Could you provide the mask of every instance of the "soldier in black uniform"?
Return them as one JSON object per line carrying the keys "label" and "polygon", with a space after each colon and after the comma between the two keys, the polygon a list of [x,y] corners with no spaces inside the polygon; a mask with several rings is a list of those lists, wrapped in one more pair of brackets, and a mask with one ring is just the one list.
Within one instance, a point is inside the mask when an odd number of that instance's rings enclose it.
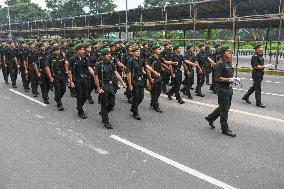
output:
{"label": "soldier in black uniform", "polygon": [[144,97],[144,88],[143,75],[146,74],[146,69],[147,69],[156,77],[160,77],[160,74],[155,71],[140,58],[140,49],[138,48],[134,48],[133,51],[133,57],[129,62],[127,66],[127,73],[128,71],[127,77],[129,90],[132,91],[133,99],[132,105],[130,111],[133,112],[133,117],[138,120],[141,120],[141,117],[139,115],[138,108],[139,104],[143,101]]}
{"label": "soldier in black uniform", "polygon": [[[125,48],[126,48],[126,52],[127,53],[123,54],[122,59],[122,64],[126,67],[128,68],[128,65],[130,61],[132,58],[132,52],[133,48],[132,45],[128,44]],[[125,77],[126,80],[125,81],[127,85],[127,88],[124,94],[127,98],[128,99],[128,103],[130,103],[131,105],[132,101],[132,93],[128,87],[129,86],[128,81]],[[126,69],[125,71],[127,71]]]}
{"label": "soldier in black uniform", "polygon": [[197,68],[196,66],[197,78],[197,85],[195,90],[196,96],[203,97],[206,95],[202,94],[202,93],[201,89],[204,84],[205,80],[206,73],[206,69],[205,71],[207,65],[210,64],[210,65],[213,64],[213,60],[207,55],[205,50],[205,46],[204,44],[200,44],[199,46],[200,50],[196,56],[196,62]]}
{"label": "soldier in black uniform", "polygon": [[[162,79],[161,77],[157,77],[151,74],[151,72],[147,70],[147,74],[151,85],[151,101],[150,106],[154,108],[155,111],[162,113],[162,111],[160,108],[158,100],[162,91]],[[153,46],[152,48],[153,54],[147,61],[148,65],[150,65],[153,69],[155,71],[161,75],[162,70],[163,70],[169,67],[164,63],[164,59],[161,56],[161,48],[158,46]]]}
{"label": "soldier in black uniform", "polygon": [[110,59],[111,59],[110,52],[108,49],[104,49],[101,51],[102,61],[96,66],[95,71],[95,78],[97,89],[100,95],[101,101],[101,109],[100,114],[102,118],[102,121],[107,129],[113,129],[113,128],[109,120],[109,118],[108,114],[113,108],[115,104],[115,94],[113,84],[113,80],[115,76],[122,84],[125,88],[125,86],[124,82],[114,66],[111,64]]}
{"label": "soldier in black uniform", "polygon": [[215,85],[215,68],[217,61],[218,63],[221,57],[220,56],[220,45],[218,44],[214,46],[215,50],[216,51],[212,54],[212,58],[214,62],[212,65],[212,85],[210,86],[210,90],[215,94],[216,94]]}
{"label": "soldier in black uniform", "polygon": [[172,64],[170,68],[173,85],[172,87],[167,93],[169,100],[172,100],[172,95],[175,94],[176,100],[179,102],[177,103],[183,104],[185,103],[182,99],[180,95],[180,88],[182,80],[182,74],[181,67],[185,64],[182,64],[186,61],[184,58],[181,54],[181,50],[180,46],[176,45],[173,49],[174,53],[172,53],[171,57],[171,61],[176,63],[178,64]]}
{"label": "soldier in black uniform", "polygon": [[229,109],[230,109],[232,97],[233,93],[232,84],[240,84],[240,79],[238,78],[233,77],[234,70],[233,69],[231,61],[231,50],[227,47],[222,47],[220,50],[221,59],[217,64],[215,68],[216,90],[216,91],[218,95],[218,101],[219,107],[218,107],[209,115],[205,118],[209,123],[209,124],[213,130],[215,128],[214,123],[215,120],[219,117],[220,117],[221,128],[222,130],[222,134],[229,136],[234,137],[237,135],[231,131],[229,127],[227,122]]}
{"label": "soldier in black uniform", "polygon": [[65,61],[65,59],[60,52],[60,48],[58,46],[54,46],[52,49],[52,55],[48,57],[46,64],[46,70],[49,80],[53,85],[55,90],[55,99],[59,111],[64,111],[64,108],[61,100],[66,91],[66,81],[65,77],[67,72],[68,74],[68,66]]}
{"label": "soldier in black uniform", "polygon": [[32,92],[34,97],[37,97],[38,93],[38,82],[40,77],[40,73],[35,70],[37,65],[38,68],[38,53],[35,48],[35,44],[32,42],[30,43],[29,44],[29,48],[28,53],[26,57],[26,66],[28,70],[28,75],[31,85]]}
{"label": "soldier in black uniform", "polygon": [[5,52],[7,49],[7,45],[5,41],[1,41],[0,54],[0,58],[1,66],[3,77],[5,81],[6,84],[9,84],[8,79],[9,71],[8,73],[8,68],[6,64],[4,64],[4,56]]}
{"label": "soldier in black uniform", "polygon": [[[92,51],[91,44],[87,44],[85,45],[86,49],[85,47],[85,52],[84,57],[88,63],[89,67],[94,71],[95,67],[96,60],[95,60],[93,55],[92,57]],[[93,75],[90,74],[90,72],[88,72],[88,100],[90,104],[94,104],[94,102],[92,96],[92,91],[96,88],[95,81]]]}
{"label": "soldier in black uniform", "polygon": [[76,56],[69,61],[69,79],[71,87],[72,88],[76,87],[77,106],[78,114],[80,118],[84,119],[88,118],[83,109],[83,107],[85,102],[88,98],[88,81],[89,73],[91,72],[93,77],[93,70],[90,66],[87,59],[84,57],[85,49],[87,45],[81,44],[79,44],[75,46]]}
{"label": "soldier in black uniform", "polygon": [[38,46],[39,50],[38,59],[38,63],[35,68],[37,73],[40,77],[40,80],[39,80],[42,96],[43,100],[45,104],[49,104],[49,98],[48,94],[50,89],[50,86],[48,76],[46,72],[45,67],[47,61],[48,55],[46,52],[45,46],[44,43],[39,43]]}
{"label": "soldier in black uniform", "polygon": [[[165,93],[167,92],[167,90],[166,86],[169,84],[170,76],[169,70],[163,70],[162,73],[162,92]],[[162,52],[161,51],[161,55],[166,61],[170,61],[171,57],[171,54],[172,52],[170,48],[170,44],[169,43],[165,43],[164,46],[164,48]]]}
{"label": "soldier in black uniform", "polygon": [[26,71],[25,68],[25,63],[28,52],[27,46],[25,42],[22,42],[20,45],[19,52],[18,50],[19,56],[18,54],[19,59],[20,69],[19,67],[21,74],[23,87],[25,91],[25,92],[29,92],[30,88],[29,87],[29,79],[28,74],[24,71]]}
{"label": "soldier in black uniform", "polygon": [[263,49],[260,43],[255,46],[255,53],[252,57],[251,61],[251,65],[253,69],[252,74],[253,81],[253,85],[243,97],[242,100],[246,101],[248,104],[252,104],[251,103],[249,100],[250,95],[254,92],[255,92],[256,106],[258,107],[265,108],[265,105],[262,104],[261,95],[261,85],[263,78],[264,73],[264,69],[273,69],[273,65],[270,64],[264,65],[263,53]]}
{"label": "soldier in black uniform", "polygon": [[[68,66],[70,66],[69,63],[70,65],[69,61],[72,59],[74,59],[76,53],[75,52],[75,43],[71,42],[68,44],[69,48],[66,53],[65,55],[65,59],[68,63]],[[71,86],[69,86],[70,93],[71,97],[76,97],[76,88],[71,88]]]}
{"label": "soldier in black uniform", "polygon": [[[18,51],[15,47],[15,44],[12,40],[10,43],[10,47],[5,50],[4,52],[3,63],[4,61],[4,66],[7,68],[11,78],[12,86],[13,88],[17,88],[16,83],[18,72],[19,67],[18,58]],[[6,79],[5,77],[4,79]]]}
{"label": "soldier in black uniform", "polygon": [[[209,85],[210,85],[210,80],[209,82],[210,78],[209,80],[210,77],[209,77],[212,70],[212,65],[210,61],[208,60],[207,59],[207,64],[205,64],[205,76],[206,84]],[[211,57],[212,53],[212,52],[209,46],[209,42],[206,42],[205,45],[205,51],[206,57]]]}
{"label": "soldier in black uniform", "polygon": [[195,50],[194,46],[191,44],[186,47],[187,52],[185,54],[184,59],[190,62],[188,63],[190,64],[186,64],[185,67],[185,73],[184,71],[185,78],[183,82],[184,86],[181,90],[183,93],[185,95],[189,98],[187,99],[193,99],[193,98],[190,91],[194,83],[194,68],[196,67],[195,60],[196,59],[195,56],[194,50]]}

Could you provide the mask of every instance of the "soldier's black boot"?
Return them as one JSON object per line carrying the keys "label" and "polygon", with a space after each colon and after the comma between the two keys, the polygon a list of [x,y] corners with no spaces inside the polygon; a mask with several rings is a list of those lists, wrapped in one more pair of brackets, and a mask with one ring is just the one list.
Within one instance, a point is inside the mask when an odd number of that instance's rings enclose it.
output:
{"label": "soldier's black boot", "polygon": [[211,128],[214,129],[215,129],[214,123],[215,122],[211,120],[207,117],[204,118],[208,121],[208,122]]}
{"label": "soldier's black boot", "polygon": [[251,103],[248,98],[243,97],[242,100],[249,104],[251,104]]}
{"label": "soldier's black boot", "polygon": [[256,104],[256,106],[261,108],[265,108],[266,106],[261,103],[260,104]]}
{"label": "soldier's black boot", "polygon": [[222,134],[233,137],[236,137],[236,134],[234,133],[229,129],[230,130],[222,130]]}
{"label": "soldier's black boot", "polygon": [[83,110],[82,112],[78,112],[79,117],[83,119],[87,119],[87,116],[84,112]]}
{"label": "soldier's black boot", "polygon": [[108,129],[113,129],[112,125],[108,122],[106,122],[105,124],[104,122],[104,127],[106,127]]}

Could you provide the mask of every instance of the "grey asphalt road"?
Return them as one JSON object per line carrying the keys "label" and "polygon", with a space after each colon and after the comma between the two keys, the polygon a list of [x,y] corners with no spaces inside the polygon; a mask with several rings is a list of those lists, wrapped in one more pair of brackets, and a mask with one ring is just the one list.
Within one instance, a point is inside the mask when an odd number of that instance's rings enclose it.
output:
{"label": "grey asphalt road", "polygon": [[[251,67],[251,56],[239,56],[239,67]],[[271,62],[269,56],[265,57],[264,55],[264,58],[265,64],[269,64],[270,63],[274,65],[274,67],[276,63],[276,59],[274,58],[271,59]],[[279,58],[278,67],[279,70],[284,70],[284,60],[283,58]],[[235,55],[233,58],[233,62],[235,65],[237,61],[237,57]]]}
{"label": "grey asphalt road", "polygon": [[[240,100],[244,92],[238,90],[239,86],[235,89],[229,120],[230,128],[238,134],[236,138],[227,137],[221,134],[219,122],[216,122],[216,130],[210,129],[204,118],[217,105],[216,96],[208,90],[210,86],[204,86],[203,91],[207,97],[203,98],[197,97],[183,105],[177,104],[175,100],[170,101],[163,95],[160,100],[161,106],[165,113],[159,114],[149,108],[149,97],[147,93],[140,109],[140,113],[143,119],[139,122],[133,119],[129,111],[130,108],[120,90],[117,96],[115,111],[111,113],[111,121],[115,129],[110,131],[103,128],[99,114],[99,104],[92,105],[86,103],[85,110],[88,116],[88,120],[82,120],[78,118],[75,107],[76,99],[70,97],[68,90],[63,100],[66,111],[58,112],[53,101],[46,107],[16,94],[9,90],[10,86],[4,84],[0,77],[0,111],[1,115],[0,128],[0,188],[7,189],[54,188],[64,189],[91,188],[160,188],[203,189],[220,188],[215,183],[207,182],[205,176],[209,176],[222,182],[234,188],[255,189],[284,189],[284,123],[283,114],[284,96],[263,94],[263,101],[267,106],[266,110],[258,108],[253,104],[249,106]],[[284,77],[265,76],[263,84],[263,91],[273,94],[284,95]],[[155,153],[151,155],[146,154],[134,147],[125,144],[112,138],[113,134]],[[250,74],[241,73],[243,89],[248,89],[252,83],[250,79]],[[180,164],[204,174],[197,177],[174,166]],[[157,153],[171,160],[175,163],[169,166],[164,159],[157,159]],[[19,81],[17,91],[27,95],[32,96],[24,92]],[[50,91],[50,99],[54,98],[54,93]],[[36,100],[43,101],[39,96]]]}

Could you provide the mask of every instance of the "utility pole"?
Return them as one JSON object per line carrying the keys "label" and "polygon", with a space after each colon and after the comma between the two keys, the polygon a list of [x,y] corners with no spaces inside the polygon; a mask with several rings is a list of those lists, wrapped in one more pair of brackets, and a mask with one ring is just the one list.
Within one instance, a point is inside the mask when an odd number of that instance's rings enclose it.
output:
{"label": "utility pole", "polygon": [[8,7],[8,16],[9,30],[9,39],[11,39],[12,38],[11,25],[10,13],[9,6]]}
{"label": "utility pole", "polygon": [[126,28],[125,27],[126,33],[126,41],[128,41],[128,0],[126,0],[126,22],[125,26]]}

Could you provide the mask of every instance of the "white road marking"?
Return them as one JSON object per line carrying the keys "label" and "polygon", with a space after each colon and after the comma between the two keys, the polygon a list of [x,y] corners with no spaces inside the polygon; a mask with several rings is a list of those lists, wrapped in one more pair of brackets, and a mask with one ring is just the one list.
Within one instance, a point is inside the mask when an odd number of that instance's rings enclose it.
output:
{"label": "white road marking", "polygon": [[63,129],[57,128],[56,129],[57,133],[62,136],[65,137],[69,138],[70,141],[76,143],[81,146],[86,147],[90,149],[95,151],[97,153],[103,155],[108,155],[109,153],[109,152],[101,148],[96,148],[95,146],[85,139],[84,138],[81,133],[74,132],[73,130],[69,130],[65,131]]}
{"label": "white road marking", "polygon": [[[275,96],[282,97],[284,97],[284,95],[271,93],[261,92],[262,94]],[[235,90],[243,91],[247,92],[249,90],[246,90],[238,88],[232,88]]]}
{"label": "white road marking", "polygon": [[[268,116],[266,116],[258,114],[248,112],[234,109],[230,109],[230,112],[233,112],[249,116],[251,116],[264,119],[268,120],[273,121],[284,123],[284,120],[281,119]],[[213,108],[219,107],[216,105],[200,102],[184,99],[184,101],[190,103],[194,104],[208,107]],[[166,95],[162,95],[160,96],[167,97]]]}
{"label": "white road marking", "polygon": [[111,135],[110,138],[114,139],[124,144],[133,148],[146,154],[163,162],[174,167],[191,175],[208,182],[214,185],[224,189],[236,189],[236,188],[218,180],[202,173],[189,167],[172,160],[164,156],[158,154],[154,152],[135,144],[120,137],[115,135]]}
{"label": "white road marking", "polygon": [[[280,84],[282,83],[280,82],[275,82],[268,80],[263,82],[269,83]],[[239,78],[242,80],[248,80],[253,81],[253,79],[251,77],[250,79],[246,78]]]}
{"label": "white road marking", "polygon": [[17,91],[13,89],[9,89],[10,91],[23,97],[36,103],[42,105],[40,106],[46,107],[47,105],[43,103],[28,96]]}

